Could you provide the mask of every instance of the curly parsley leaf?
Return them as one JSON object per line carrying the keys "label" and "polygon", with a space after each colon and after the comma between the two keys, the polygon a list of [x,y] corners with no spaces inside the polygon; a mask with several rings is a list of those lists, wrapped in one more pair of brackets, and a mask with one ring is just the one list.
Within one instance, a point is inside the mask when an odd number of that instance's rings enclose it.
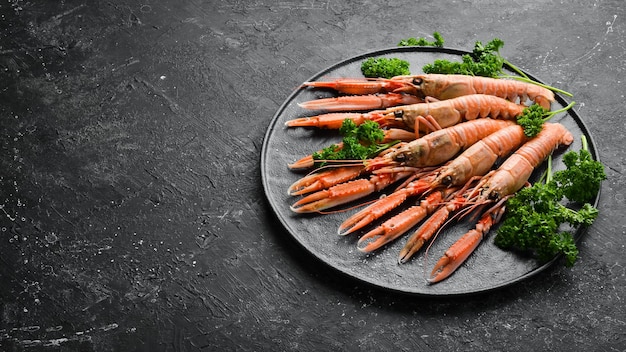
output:
{"label": "curly parsley leaf", "polygon": [[413,37],[401,40],[398,44],[398,46],[426,46],[443,47],[444,41],[442,35],[438,32],[434,32],[433,35],[434,41],[430,41],[423,37],[417,38]]}
{"label": "curly parsley leaf", "polygon": [[606,174],[602,163],[593,159],[588,149],[588,145],[584,134],[582,138],[583,144],[582,149],[578,152],[571,151],[563,155],[563,161],[567,168],[564,170],[555,172],[554,179],[563,191],[564,195],[569,199],[573,201],[582,203],[590,201],[599,191],[601,182],[606,179]]}
{"label": "curly parsley leaf", "polygon": [[571,234],[563,231],[559,232],[559,228],[565,220],[576,222],[574,224],[588,223],[595,218],[587,218],[588,214],[581,214],[576,218],[569,213],[573,211],[560,204],[555,196],[558,192],[551,184],[535,183],[532,187],[522,189],[512,198],[507,203],[507,215],[497,232],[494,243],[501,248],[534,252],[540,261],[544,262],[549,260],[559,253],[566,255],[566,266],[574,265],[578,252],[574,245]]}
{"label": "curly parsley leaf", "polygon": [[603,173],[596,172],[603,168],[602,164],[593,161],[592,165],[586,163],[590,161],[583,156],[584,169],[589,165],[589,171],[596,177],[589,177],[578,172],[580,167],[580,155],[586,155],[584,137],[583,135],[583,148],[580,153],[572,152],[574,156],[568,157],[576,162],[568,162],[565,170],[552,173],[550,157],[548,161],[548,168],[545,179],[519,191],[516,195],[507,201],[507,215],[498,230],[494,241],[497,246],[507,249],[515,249],[533,252],[541,262],[546,262],[558,254],[564,255],[566,266],[572,266],[577,259],[578,251],[571,233],[567,231],[561,231],[561,224],[567,224],[574,226],[590,226],[598,216],[598,210],[589,203],[585,203],[577,210],[567,207],[560,202],[565,198],[580,203],[583,198],[579,198],[579,194],[571,195],[572,189],[583,190],[591,189],[585,200],[589,200],[596,195],[599,189],[594,186],[603,179]]}
{"label": "curly parsley leaf", "polygon": [[521,115],[517,117],[517,123],[523,127],[524,133],[527,137],[532,138],[541,132],[544,123],[554,116],[562,112],[569,110],[576,102],[572,102],[565,107],[554,111],[548,111],[538,104],[534,104],[524,109]]}
{"label": "curly parsley leaf", "polygon": [[370,78],[391,78],[395,76],[406,75],[410,75],[409,65],[410,65],[408,61],[397,58],[384,58],[386,57],[376,58],[370,57],[361,63],[361,70],[364,76]]}
{"label": "curly parsley leaf", "polygon": [[313,159],[318,161],[337,160],[363,160],[371,157],[397,143],[397,141],[381,144],[380,143],[384,138],[384,132],[376,122],[372,121],[367,121],[357,126],[351,119],[345,119],[339,131],[343,137],[341,146],[334,144],[327,147],[318,152],[313,153]]}
{"label": "curly parsley leaf", "polygon": [[[484,46],[481,41],[476,41],[473,51],[473,55],[479,62],[482,57],[488,56],[499,56],[499,51],[504,45],[504,41],[498,38],[495,38],[489,42]],[[495,52],[498,55],[494,55]]]}
{"label": "curly parsley leaf", "polygon": [[451,74],[460,74],[490,77],[496,78],[503,74],[503,65],[508,62],[499,54],[499,50],[505,43],[501,40],[496,38],[484,45],[479,41],[477,41],[471,54],[462,55],[462,62],[455,62],[443,59],[436,60],[431,64],[426,64],[423,68],[424,73]]}
{"label": "curly parsley leaf", "polygon": [[424,73],[429,74],[433,73],[440,74],[461,74],[466,75],[490,77],[494,78],[498,77],[498,73],[494,70],[493,63],[477,62],[468,54],[466,54],[461,56],[462,62],[451,61],[444,59],[436,59],[433,63],[424,65],[422,69]]}
{"label": "curly parsley leaf", "polygon": [[523,127],[524,133],[527,137],[533,137],[537,135],[542,130],[544,121],[543,116],[546,110],[538,104],[535,104],[531,106],[524,109],[522,114],[517,119],[518,124]]}
{"label": "curly parsley leaf", "polygon": [[503,68],[504,64],[509,62],[500,55],[499,50],[504,46],[504,42],[500,38],[496,38],[484,45],[479,41],[476,42],[471,56],[475,62],[484,64],[487,67],[492,68],[491,75],[496,76],[503,73]]}

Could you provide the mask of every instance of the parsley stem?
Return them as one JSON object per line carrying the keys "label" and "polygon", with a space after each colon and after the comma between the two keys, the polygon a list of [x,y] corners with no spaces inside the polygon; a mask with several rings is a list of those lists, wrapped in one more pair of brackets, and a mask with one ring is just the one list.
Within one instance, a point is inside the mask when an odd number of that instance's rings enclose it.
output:
{"label": "parsley stem", "polygon": [[573,97],[573,94],[570,93],[561,89],[554,87],[541,83],[538,82],[528,78],[529,77],[522,77],[510,75],[502,75],[504,76],[500,76],[500,78],[508,78],[517,80],[528,83],[534,84],[553,91],[559,93],[563,94],[570,97]]}
{"label": "parsley stem", "polygon": [[582,135],[581,136],[582,148],[583,150],[588,151],[588,145],[587,140],[584,134]]}
{"label": "parsley stem", "polygon": [[[505,60],[505,62],[514,72],[518,74],[522,77],[530,80],[526,74],[519,68],[511,63]],[[514,75],[513,77],[515,77]]]}
{"label": "parsley stem", "polygon": [[562,108],[557,110],[546,113],[545,118],[542,120],[547,121],[550,119],[554,116],[562,112],[564,112],[568,110],[574,105],[575,105],[575,102],[573,101],[565,107]]}
{"label": "parsley stem", "polygon": [[552,157],[551,153],[548,157],[548,162],[546,174],[545,183],[547,184],[551,182],[553,177],[552,176]]}

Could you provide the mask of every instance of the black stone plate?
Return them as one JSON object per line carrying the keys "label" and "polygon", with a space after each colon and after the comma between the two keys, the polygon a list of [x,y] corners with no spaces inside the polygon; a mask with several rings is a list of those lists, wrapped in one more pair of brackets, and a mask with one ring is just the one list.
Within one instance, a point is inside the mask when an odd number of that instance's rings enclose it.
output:
{"label": "black stone plate", "polygon": [[[286,165],[342,139],[336,131],[299,128],[287,128],[284,124],[287,120],[317,114],[301,108],[296,104],[318,98],[336,96],[333,91],[299,88],[291,94],[274,116],[265,135],[261,158],[262,181],[267,198],[274,212],[289,234],[312,255],[336,270],[363,282],[394,291],[427,296],[450,296],[477,293],[497,289],[523,280],[542,271],[556,260],[543,264],[523,255],[499,249],[493,244],[494,228],[479,247],[455,273],[444,281],[430,285],[425,281],[435,263],[450,245],[473,226],[470,222],[464,221],[445,227],[427,252],[423,249],[405,264],[397,264],[398,254],[412,231],[373,254],[366,255],[356,250],[356,241],[364,232],[352,234],[344,237],[336,234],[339,223],[358,210],[324,215],[318,214],[297,214],[288,209],[298,198],[287,195],[288,186],[305,174],[290,170]],[[338,63],[313,76],[309,81],[326,80],[342,77],[362,77],[360,69],[361,62],[369,57],[395,57],[409,61],[412,74],[419,74],[424,65],[438,59],[461,61],[461,56],[469,52],[445,48],[399,47],[363,54]],[[564,124],[575,137],[574,143],[567,149],[557,150],[553,155],[553,166],[555,170],[564,168],[561,158],[565,150],[579,150],[581,146],[581,135],[586,135],[591,153],[598,160],[596,149],[588,130],[574,110],[557,115],[550,121]],[[557,94],[557,101],[553,103],[552,110],[566,106],[567,102]],[[545,169],[545,161],[531,177],[531,182],[537,179]],[[578,240],[585,231],[581,228],[576,230],[575,236]],[[415,202],[405,202],[407,207]]]}

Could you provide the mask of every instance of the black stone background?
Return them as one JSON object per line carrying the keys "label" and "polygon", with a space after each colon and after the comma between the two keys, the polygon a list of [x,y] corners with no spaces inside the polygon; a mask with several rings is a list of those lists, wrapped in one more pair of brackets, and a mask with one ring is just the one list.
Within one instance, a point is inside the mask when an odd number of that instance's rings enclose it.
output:
{"label": "black stone background", "polygon": [[[36,1],[6,0],[0,6],[0,347],[1,351],[228,351],[390,350],[623,351],[626,347],[626,289],[624,173],[625,7],[622,0],[526,1],[503,6],[500,1],[267,1],[133,0],[87,1]],[[590,130],[607,171],[598,206],[601,215],[580,242],[580,259],[571,270],[559,265],[517,285],[477,296],[445,298],[414,297],[372,288],[334,273],[298,247],[277,221],[264,196],[260,175],[260,153],[266,128],[282,103],[303,81],[332,64],[367,51],[392,47],[402,38],[427,36],[440,31],[449,47],[470,50],[476,40],[504,39],[503,56],[546,82],[574,93],[575,107]]]}

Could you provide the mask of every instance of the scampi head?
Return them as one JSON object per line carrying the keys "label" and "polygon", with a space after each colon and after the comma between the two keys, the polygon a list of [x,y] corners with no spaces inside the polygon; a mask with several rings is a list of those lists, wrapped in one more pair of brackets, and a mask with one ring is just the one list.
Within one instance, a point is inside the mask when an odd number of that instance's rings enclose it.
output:
{"label": "scampi head", "polygon": [[400,106],[401,107],[395,107],[387,109],[393,113],[388,115],[393,117],[391,122],[389,119],[386,121],[389,125],[398,126],[399,128],[403,128],[409,130],[413,129],[415,123],[411,121],[407,118],[411,114],[407,114],[407,112],[404,108]]}
{"label": "scampi head", "polygon": [[500,191],[492,189],[488,186],[481,182],[475,186],[468,189],[467,193],[464,194],[465,199],[465,203],[467,203],[468,207],[466,211],[468,213],[478,210],[481,212],[490,204],[496,204],[503,199],[502,198]]}
{"label": "scampi head", "polygon": [[487,202],[497,202],[506,197],[516,192],[524,183],[514,178],[514,176],[507,172],[494,172],[480,188],[479,195],[479,200]]}
{"label": "scampi head", "polygon": [[425,74],[421,75],[399,76],[393,78],[393,80],[400,80],[404,82],[404,86],[393,91],[396,92],[403,92],[409,94],[415,95],[423,99],[428,97],[440,99],[447,99],[464,95],[471,94],[467,90],[466,84],[466,79],[457,80],[456,76],[464,76],[462,75],[432,74]]}
{"label": "scampi head", "polygon": [[432,183],[432,186],[436,187],[441,186],[447,187],[456,186],[460,186],[464,184],[473,176],[472,169],[471,165],[467,165],[469,162],[464,159],[456,159],[456,160],[444,166],[440,169]]}
{"label": "scampi head", "polygon": [[436,188],[441,186],[448,187],[459,184],[459,176],[454,173],[448,170],[444,169],[437,173],[434,179],[429,186],[432,188]]}
{"label": "scampi head", "polygon": [[491,188],[490,189],[488,185],[486,186],[485,186],[481,189],[480,198],[481,199],[485,201],[498,201],[503,198],[502,197],[502,190],[495,188]]}
{"label": "scampi head", "polygon": [[425,162],[425,159],[429,153],[429,148],[428,144],[423,141],[418,139],[411,142],[405,144],[395,150],[391,152],[386,156],[395,162],[399,163],[406,166],[419,167],[424,166]]}
{"label": "scampi head", "polygon": [[442,177],[440,182],[441,182],[442,185],[449,186],[453,184],[455,178],[451,175],[446,175]]}
{"label": "scampi head", "polygon": [[427,96],[424,92],[424,87],[425,83],[424,76],[420,75],[417,76],[411,75],[407,76],[397,76],[392,79],[395,80],[400,80],[404,82],[404,86],[395,90],[394,92],[399,93],[405,93],[415,95],[423,99]]}
{"label": "scampi head", "polygon": [[423,99],[427,97],[433,97],[442,100],[449,99],[471,94],[475,94],[476,92],[471,86],[471,76],[463,75],[437,74],[427,74],[421,75],[413,76],[412,85],[416,87],[418,93],[417,95]]}
{"label": "scampi head", "polygon": [[437,92],[441,90],[440,84],[440,80],[432,79],[428,77],[432,75],[417,75],[411,77],[411,85],[416,89],[416,94],[423,99],[427,97],[435,97]]}
{"label": "scampi head", "polygon": [[452,186],[454,182],[454,178],[452,174],[448,171],[445,166],[443,168],[438,171],[435,175],[434,179],[430,182],[430,188],[433,189],[440,187],[448,187]]}
{"label": "scampi head", "polygon": [[416,76],[410,75],[402,75],[400,76],[396,76],[390,79],[390,81],[394,81],[399,82],[393,91],[393,92],[398,93],[404,93],[414,95],[423,98],[419,93],[420,89],[419,87],[415,85],[414,80]]}

